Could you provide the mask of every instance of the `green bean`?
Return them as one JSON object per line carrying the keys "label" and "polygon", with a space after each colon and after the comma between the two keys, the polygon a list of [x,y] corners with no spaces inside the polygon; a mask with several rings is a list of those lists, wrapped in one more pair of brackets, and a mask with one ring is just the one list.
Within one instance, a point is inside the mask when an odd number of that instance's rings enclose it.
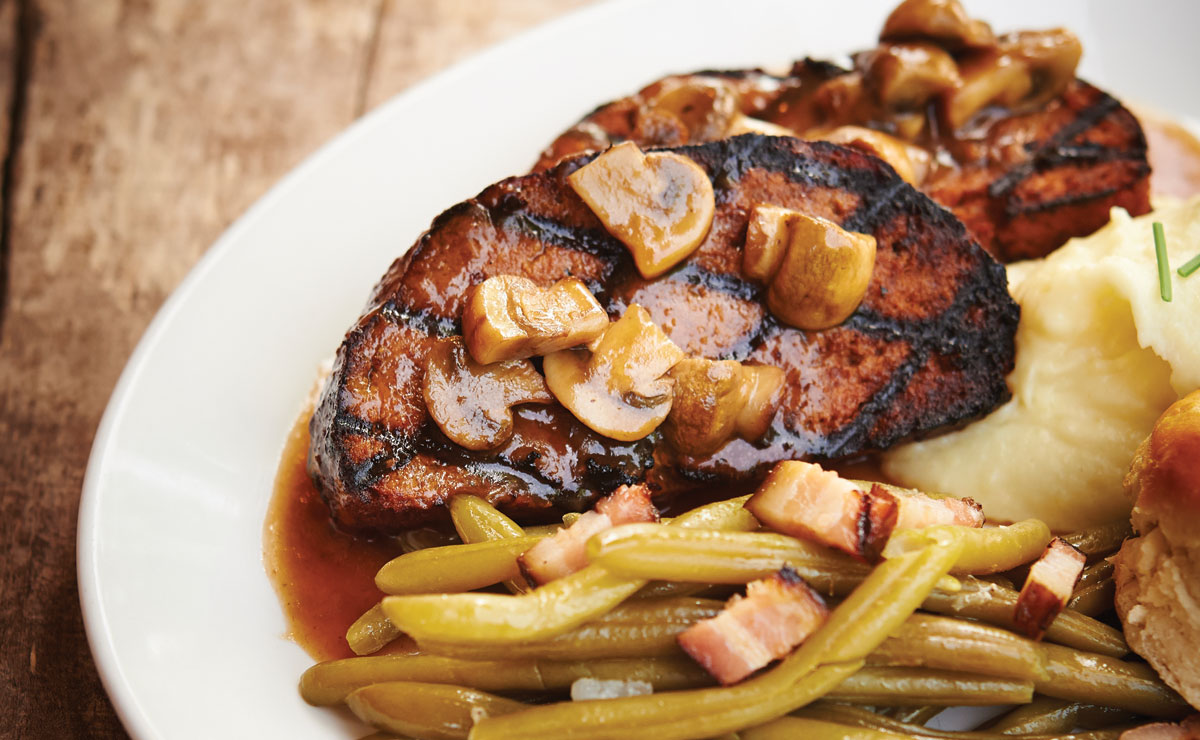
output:
{"label": "green bean", "polygon": [[456,494],[450,498],[448,506],[455,528],[465,543],[478,542],[525,536],[524,530],[511,519],[499,511],[491,504],[479,496],[468,494]]}
{"label": "green bean", "polygon": [[1040,646],[1048,678],[1036,683],[1036,690],[1043,695],[1067,700],[1117,708],[1152,717],[1173,718],[1185,714],[1189,706],[1146,665],[1125,662],[1102,655],[1087,653],[1056,645],[1044,644]]}
{"label": "green bean", "polygon": [[894,533],[884,549],[883,557],[890,557],[897,553],[906,552],[931,537],[950,536],[960,538],[964,545],[962,554],[950,573],[961,575],[969,574],[984,575],[1003,572],[1036,559],[1053,537],[1049,529],[1041,520],[1030,519],[1007,526],[976,528],[951,525],[939,525],[917,530],[901,530]]}
{"label": "green bean", "polygon": [[1119,724],[1128,724],[1140,719],[1136,713],[1121,709],[1089,704],[1080,704],[1077,721],[1079,727],[1087,729],[1104,729]]}
{"label": "green bean", "polygon": [[526,536],[530,536],[543,537],[552,535],[558,531],[564,529],[563,525],[559,523],[554,524],[538,525],[523,527]]}
{"label": "green bean", "polygon": [[1031,703],[1019,706],[990,723],[986,727],[988,731],[1011,735],[1048,734],[1066,733],[1076,727],[1080,709],[1085,705],[1043,696],[1036,696]]}
{"label": "green bean", "polygon": [[1089,561],[1111,554],[1120,548],[1124,540],[1133,536],[1133,532],[1130,521],[1126,519],[1065,535],[1062,538],[1086,555]]}
{"label": "green bean", "polygon": [[676,638],[686,628],[697,621],[715,616],[722,610],[724,603],[718,600],[676,597],[663,599],[631,600],[596,618],[565,633],[544,641],[515,644],[487,645],[467,645],[452,643],[420,642],[421,651],[454,657],[478,659],[533,658],[557,659],[624,658],[680,655]]}
{"label": "green bean", "polygon": [[1092,617],[1103,613],[1113,608],[1113,599],[1115,595],[1115,583],[1112,578],[1114,567],[1113,562],[1106,560],[1100,560],[1086,567],[1077,581],[1072,595],[1067,604],[1067,608]]}
{"label": "green bean", "polygon": [[740,740],[794,740],[799,737],[808,740],[897,740],[905,736],[891,732],[863,727],[856,727],[820,720],[795,717],[782,717],[767,723],[739,732]]}
{"label": "green bean", "polygon": [[704,583],[694,583],[663,581],[652,581],[636,593],[632,598],[639,599],[652,599],[672,597],[685,597],[694,596],[707,598],[718,592],[725,592],[729,590],[721,586]]}
{"label": "green bean", "polygon": [[381,604],[376,604],[359,617],[347,630],[346,639],[349,646],[356,655],[367,655],[378,651],[395,639],[400,636],[401,632],[388,618],[384,612]]}
{"label": "green bean", "polygon": [[[596,535],[588,543],[589,559],[615,572],[631,577],[711,584],[741,584],[769,576],[785,564],[791,567],[813,588],[828,595],[849,593],[871,570],[868,565],[829,548],[785,535],[768,532],[735,532],[712,530],[668,528],[657,524],[629,524],[616,527]],[[939,583],[939,588],[957,590],[958,580],[946,576]]]}
{"label": "green bean", "polygon": [[[521,527],[482,498],[471,494],[459,494],[451,497],[448,507],[456,530],[465,543],[479,543],[524,538],[525,534]],[[521,553],[517,553],[513,558],[514,572],[503,579],[506,587],[510,592],[517,594],[524,593],[530,590],[529,583],[516,566],[516,559]],[[447,569],[453,567],[447,564]]]}
{"label": "green bean", "polygon": [[1085,567],[1075,585],[1075,592],[1079,592],[1081,589],[1109,581],[1112,579],[1114,571],[1114,564],[1108,560],[1102,560]]}
{"label": "green bean", "polygon": [[509,644],[546,639],[567,631],[609,610],[645,585],[645,581],[633,580],[612,574],[600,566],[590,565],[577,572],[551,582],[525,594],[514,596],[484,593],[388,596],[382,602],[385,613],[396,626],[419,642],[432,642],[470,644]]}
{"label": "green bean", "polygon": [[562,692],[568,690],[574,681],[581,678],[650,682],[655,691],[674,690],[713,684],[712,679],[699,665],[686,657],[556,661],[533,659],[469,660],[428,655],[384,655],[319,662],[304,673],[300,682],[301,696],[312,705],[325,706],[342,702],[352,692],[367,685],[397,681],[448,684],[492,692],[530,691],[535,692]]}
{"label": "green bean", "polygon": [[683,740],[709,737],[759,724],[809,703],[835,687],[862,666],[862,658],[875,648],[911,614],[958,557],[960,543],[937,543],[881,564],[831,613],[827,621],[803,645],[774,668],[735,686],[585,702],[563,703],[534,707],[510,716],[486,719],[474,727],[473,740],[499,740],[509,738],[556,737],[595,740],[606,738],[652,738],[656,740]]}
{"label": "green bean", "polygon": [[472,740],[524,739],[550,737],[571,740],[620,740],[642,738],[661,740],[684,740],[707,737],[761,723],[765,718],[783,714],[796,706],[806,704],[831,689],[858,669],[861,662],[829,664],[815,668],[807,665],[803,675],[791,681],[770,681],[769,691],[760,683],[777,670],[789,671],[782,665],[767,674],[735,686],[581,702],[564,702],[533,707],[512,715],[485,719],[477,724],[472,734]]}
{"label": "green bean", "polygon": [[760,524],[744,506],[750,495],[715,502],[693,509],[673,519],[663,521],[668,524],[693,529],[711,529],[733,531],[752,531],[758,529]]}
{"label": "green bean", "polygon": [[1114,604],[1115,590],[1115,581],[1110,579],[1102,582],[1093,584],[1082,589],[1077,589],[1067,604],[1067,608],[1090,617],[1095,617],[1112,609]]}
{"label": "green bean", "polygon": [[376,574],[375,585],[386,594],[434,593],[455,593],[483,588],[508,579],[521,578],[517,558],[540,540],[535,537],[517,537],[506,539],[430,548],[404,554],[386,563]]}
{"label": "green bean", "polygon": [[478,716],[496,716],[520,710],[526,706],[519,702],[456,686],[413,682],[391,682],[371,685],[357,690],[347,697],[346,704],[359,719],[376,728],[429,740],[466,740]]}
{"label": "green bean", "polygon": [[946,617],[914,614],[867,658],[868,665],[908,666],[968,672],[985,676],[1032,681],[1045,677],[1041,656],[1036,643],[1006,630],[984,624]]}
{"label": "green bean", "polygon": [[[948,731],[911,724],[855,707],[829,703],[823,701],[803,708],[793,713],[795,717],[831,722],[855,728],[864,728],[924,740],[1010,740],[1014,736],[992,731]],[[1117,740],[1125,727],[1116,727],[1103,730],[1066,735],[1053,734],[1020,736],[1025,740]]]}
{"label": "green bean", "polygon": [[[544,640],[567,631],[606,612],[646,585],[647,581],[617,576],[595,563],[577,572],[517,596],[481,593],[390,596],[383,600],[384,612],[396,626],[419,642],[478,644],[507,644]],[[678,517],[668,526],[716,528],[758,527],[757,521],[742,512],[742,498],[702,506]]]}
{"label": "green bean", "polygon": [[595,535],[588,543],[589,560],[628,577],[710,583],[741,584],[768,576],[785,564],[791,566],[814,588],[827,593],[848,592],[870,572],[869,566],[828,548],[781,534],[765,532],[734,532],[705,529],[682,529],[653,524],[626,524]]}
{"label": "green bean", "polygon": [[953,706],[958,705],[990,705],[1030,702],[1033,692],[1033,682],[987,676],[957,671],[943,671],[897,667],[874,667],[864,669],[852,676],[826,695],[825,699],[858,704],[896,704]]}
{"label": "green bean", "polygon": [[[1009,629],[1013,629],[1013,618],[1018,594],[1015,590],[980,579],[968,577],[962,579],[962,590],[954,594],[941,591],[934,591],[921,607],[928,611],[977,620]],[[1121,632],[1089,617],[1065,608],[1047,629],[1044,639],[1064,645],[1113,657],[1121,657],[1129,652]]]}

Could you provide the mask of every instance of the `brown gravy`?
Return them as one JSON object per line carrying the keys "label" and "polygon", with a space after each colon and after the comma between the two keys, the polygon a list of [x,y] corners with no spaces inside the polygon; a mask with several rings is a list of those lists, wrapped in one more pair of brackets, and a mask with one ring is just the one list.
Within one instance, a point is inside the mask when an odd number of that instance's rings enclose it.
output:
{"label": "brown gravy", "polygon": [[1151,189],[1154,194],[1181,197],[1189,197],[1200,193],[1200,141],[1182,126],[1166,119],[1139,111],[1138,115],[1148,143],[1148,157],[1152,168]]}
{"label": "brown gravy", "polygon": [[318,661],[353,656],[345,640],[346,631],[353,622],[380,599],[382,594],[374,585],[375,572],[385,563],[402,553],[397,541],[384,538],[374,540],[352,536],[336,529],[331,523],[329,511],[307,473],[306,461],[309,444],[308,412],[299,419],[290,434],[280,462],[264,530],[264,560],[268,574],[277,592],[288,623],[288,635]]}

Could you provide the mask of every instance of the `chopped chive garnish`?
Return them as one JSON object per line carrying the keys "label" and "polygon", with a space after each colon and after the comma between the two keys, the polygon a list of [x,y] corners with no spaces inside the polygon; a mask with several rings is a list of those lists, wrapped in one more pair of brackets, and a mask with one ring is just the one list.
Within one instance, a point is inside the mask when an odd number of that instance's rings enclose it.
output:
{"label": "chopped chive garnish", "polygon": [[1165,302],[1170,302],[1172,298],[1172,289],[1170,271],[1163,227],[1160,222],[1153,222],[1152,227],[1154,238],[1161,298]]}
{"label": "chopped chive garnish", "polygon": [[1177,270],[1178,274],[1182,277],[1187,277],[1200,268],[1200,254],[1197,254]]}

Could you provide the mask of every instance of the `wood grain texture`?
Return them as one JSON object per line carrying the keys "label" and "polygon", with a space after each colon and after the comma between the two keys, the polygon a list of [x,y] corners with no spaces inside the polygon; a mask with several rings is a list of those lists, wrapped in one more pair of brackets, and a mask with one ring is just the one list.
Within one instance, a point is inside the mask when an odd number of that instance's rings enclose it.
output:
{"label": "wood grain texture", "polygon": [[248,0],[209,3],[186,0],[0,0],[0,161],[11,161],[2,192],[8,277],[0,335],[0,664],[0,736],[28,738],[126,737],[102,689],[85,642],[76,586],[76,511],[90,444],[109,394],[133,346],[163,300],[223,229],[284,173],[365,110],[426,75],[497,39],[581,4],[579,0],[522,0],[505,4],[447,0]]}

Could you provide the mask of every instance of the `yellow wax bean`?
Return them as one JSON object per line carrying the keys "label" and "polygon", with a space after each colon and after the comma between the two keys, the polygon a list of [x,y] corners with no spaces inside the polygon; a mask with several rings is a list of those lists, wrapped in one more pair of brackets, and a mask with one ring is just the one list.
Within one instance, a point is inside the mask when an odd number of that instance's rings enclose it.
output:
{"label": "yellow wax bean", "polygon": [[894,705],[936,705],[943,706],[968,705],[977,706],[1022,703],[1032,700],[1033,682],[1015,679],[994,677],[963,672],[891,667],[865,668],[852,676],[826,695],[827,700],[861,704],[878,705],[886,703]]}
{"label": "yellow wax bean", "polygon": [[401,635],[401,631],[386,617],[381,604],[377,604],[368,610],[353,623],[347,631],[346,638],[348,645],[356,655],[367,655],[378,651]]}
{"label": "yellow wax bean", "polygon": [[575,680],[582,678],[649,682],[657,692],[708,685],[714,682],[701,667],[687,657],[557,661],[533,659],[469,660],[427,655],[385,655],[352,658],[318,663],[307,670],[301,678],[300,691],[303,698],[311,704],[324,706],[342,702],[352,691],[374,684],[398,681],[449,684],[491,692],[534,691],[566,692]]}
{"label": "yellow wax bean", "polygon": [[442,593],[455,593],[483,588],[505,580],[521,578],[517,558],[540,540],[535,537],[516,537],[468,544],[427,548],[402,555],[386,563],[376,574],[375,583],[380,590],[388,594]]}
{"label": "yellow wax bean", "polygon": [[[479,543],[520,538],[526,536],[522,528],[488,502],[480,497],[470,494],[459,494],[451,497],[448,507],[456,530],[465,543]],[[528,581],[517,569],[514,556],[512,565],[514,572],[503,579],[508,590],[513,593],[524,593],[530,589]],[[469,589],[438,589],[444,591]],[[447,564],[448,569],[455,566]]]}
{"label": "yellow wax bean", "polygon": [[357,690],[347,697],[346,704],[357,717],[368,724],[379,729],[429,740],[466,740],[477,717],[495,716],[520,710],[526,706],[518,702],[474,690],[456,686],[410,682],[392,682],[371,685]]}
{"label": "yellow wax bean", "polygon": [[1006,571],[1032,561],[1039,557],[1053,537],[1049,529],[1041,520],[1030,519],[1007,526],[975,528],[950,525],[939,525],[918,530],[901,530],[892,535],[884,550],[884,558],[918,547],[930,537],[953,536],[963,542],[963,550],[951,573],[959,575],[984,575]]}
{"label": "yellow wax bean", "polygon": [[1188,706],[1177,693],[1162,682],[1154,671],[1144,664],[1130,663],[1106,656],[1087,653],[1058,645],[1042,644],[1041,649],[1048,678],[1035,684],[1039,694],[1066,700],[1117,708],[1152,717],[1171,718],[1183,716],[1188,710]]}

